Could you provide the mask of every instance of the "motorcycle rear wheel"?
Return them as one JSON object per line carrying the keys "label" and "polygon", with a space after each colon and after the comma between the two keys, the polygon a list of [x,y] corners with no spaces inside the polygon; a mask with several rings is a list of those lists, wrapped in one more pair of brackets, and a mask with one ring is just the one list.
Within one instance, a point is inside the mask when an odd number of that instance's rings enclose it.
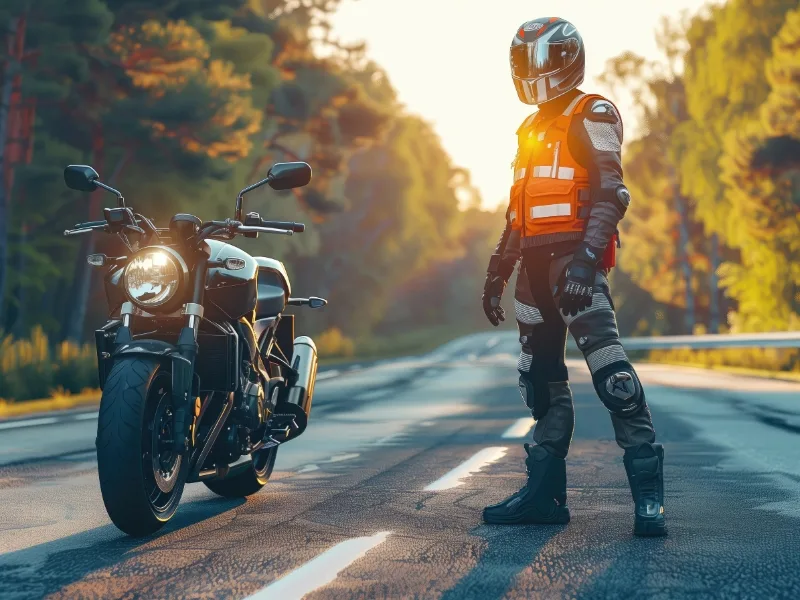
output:
{"label": "motorcycle rear wheel", "polygon": [[240,472],[222,479],[209,480],[204,482],[211,491],[223,497],[230,498],[241,498],[257,493],[266,485],[272,473],[279,446],[274,446],[256,452],[248,466]]}
{"label": "motorcycle rear wheel", "polygon": [[170,442],[174,435],[171,396],[171,374],[169,368],[152,359],[131,356],[116,362],[105,384],[101,400],[96,444],[101,493],[108,515],[116,526],[129,535],[136,537],[149,535],[161,528],[174,515],[182,495],[188,471],[188,461],[184,454],[175,453]]}

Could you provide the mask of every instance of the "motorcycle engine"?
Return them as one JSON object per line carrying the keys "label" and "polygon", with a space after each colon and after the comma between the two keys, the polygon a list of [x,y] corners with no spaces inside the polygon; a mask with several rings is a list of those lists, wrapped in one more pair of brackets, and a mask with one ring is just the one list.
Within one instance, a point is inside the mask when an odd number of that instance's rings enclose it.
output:
{"label": "motorcycle engine", "polygon": [[256,382],[247,381],[244,385],[242,391],[242,405],[244,409],[245,419],[243,423],[252,431],[256,430],[264,424],[265,420],[265,415],[264,390],[261,384]]}

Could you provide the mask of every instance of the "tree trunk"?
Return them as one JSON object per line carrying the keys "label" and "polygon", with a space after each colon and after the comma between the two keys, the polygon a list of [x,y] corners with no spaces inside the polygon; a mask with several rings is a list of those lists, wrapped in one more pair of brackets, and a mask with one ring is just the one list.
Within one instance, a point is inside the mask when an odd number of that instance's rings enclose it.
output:
{"label": "tree trunk", "polygon": [[18,32],[19,18],[10,18],[8,24],[6,34],[7,38],[8,56],[3,75],[0,91],[0,317],[3,313],[7,274],[9,219],[10,214],[8,181],[5,175],[7,170],[6,159],[6,150],[11,97],[15,72],[19,67],[18,63],[14,62],[14,47]]}
{"label": "tree trunk", "polygon": [[685,287],[685,333],[691,335],[694,331],[696,319],[695,314],[695,303],[692,285],[692,271],[689,259],[688,246],[689,248],[689,235],[688,212],[685,199],[676,191],[675,198],[675,206],[679,216],[679,246],[677,255],[681,269]]}
{"label": "tree trunk", "polygon": [[[88,305],[89,303],[93,269],[86,261],[86,257],[94,252],[95,244],[95,234],[91,233],[83,236],[82,244],[77,258],[73,310],[69,320],[67,338],[77,343],[82,343]],[[104,192],[100,189],[90,195],[89,220],[96,220],[100,218]],[[104,154],[102,134],[97,134],[100,136],[95,139],[93,152],[95,167],[99,174],[102,170]],[[127,149],[117,163],[110,177],[105,183],[114,186],[130,156],[130,152]]]}
{"label": "tree trunk", "polygon": [[[26,327],[27,290],[25,285],[20,284],[18,288],[17,300],[18,304],[18,309],[16,319],[13,330],[14,335],[18,338],[24,337],[27,332]],[[21,226],[19,240],[20,248],[24,249],[27,242],[28,226],[24,221]],[[20,273],[24,273],[27,266],[27,256],[24,250],[18,253],[18,268]]]}
{"label": "tree trunk", "polygon": [[710,301],[709,300],[710,320],[710,333],[719,333],[721,322],[720,300],[719,279],[718,270],[720,266],[719,243],[717,233],[711,235],[711,254],[710,259],[711,265],[709,285]]}

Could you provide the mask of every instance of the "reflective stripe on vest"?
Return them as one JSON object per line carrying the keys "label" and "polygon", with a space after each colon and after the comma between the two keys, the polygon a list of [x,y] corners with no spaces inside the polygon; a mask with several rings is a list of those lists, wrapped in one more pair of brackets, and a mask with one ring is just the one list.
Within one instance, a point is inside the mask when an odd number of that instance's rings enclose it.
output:
{"label": "reflective stripe on vest", "polygon": [[532,219],[537,219],[561,216],[571,216],[571,205],[568,203],[558,203],[560,204],[555,204],[531,207],[530,212]]}
{"label": "reflective stripe on vest", "polygon": [[[566,180],[574,180],[574,168],[570,167],[559,167],[557,172],[553,171],[553,167],[549,166],[533,166],[532,177],[543,178],[552,178]],[[554,178],[554,173],[557,175]]]}
{"label": "reflective stripe on vest", "polygon": [[578,103],[587,95],[585,94],[580,94],[573,99],[573,100],[567,107],[563,113],[563,116],[570,116],[573,111]]}

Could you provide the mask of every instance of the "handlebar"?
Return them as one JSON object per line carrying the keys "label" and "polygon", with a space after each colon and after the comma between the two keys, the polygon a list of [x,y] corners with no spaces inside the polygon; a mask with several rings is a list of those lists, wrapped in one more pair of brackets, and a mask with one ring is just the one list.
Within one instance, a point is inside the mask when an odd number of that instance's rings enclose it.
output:
{"label": "handlebar", "polygon": [[73,229],[68,229],[64,231],[64,236],[71,236],[78,235],[91,232],[97,230],[105,230],[107,223],[104,221],[100,222],[90,222],[79,224]]}
{"label": "handlebar", "polygon": [[[261,220],[260,225],[245,225],[238,221],[228,219],[223,221],[211,221],[202,224],[199,229],[198,239],[202,240],[223,233],[233,234],[240,233],[265,233],[285,235],[290,236],[294,233],[304,232],[306,226],[302,223],[293,222]],[[108,221],[93,221],[76,224],[74,228],[63,231],[65,236],[73,236],[91,232],[97,230],[107,230]],[[152,233],[158,234],[158,230],[149,219],[137,214],[136,221]],[[126,228],[137,230],[140,234],[146,234],[145,230],[139,227],[130,225]]]}
{"label": "handlebar", "polygon": [[282,229],[289,230],[295,233],[302,233],[305,229],[305,225],[302,223],[294,222],[274,221],[262,220],[261,223],[262,226],[277,229]]}
{"label": "handlebar", "polygon": [[251,226],[241,225],[235,229],[236,233],[241,232],[247,233],[251,232],[272,233],[286,235],[291,235],[295,232],[290,229],[268,227],[264,226]]}

